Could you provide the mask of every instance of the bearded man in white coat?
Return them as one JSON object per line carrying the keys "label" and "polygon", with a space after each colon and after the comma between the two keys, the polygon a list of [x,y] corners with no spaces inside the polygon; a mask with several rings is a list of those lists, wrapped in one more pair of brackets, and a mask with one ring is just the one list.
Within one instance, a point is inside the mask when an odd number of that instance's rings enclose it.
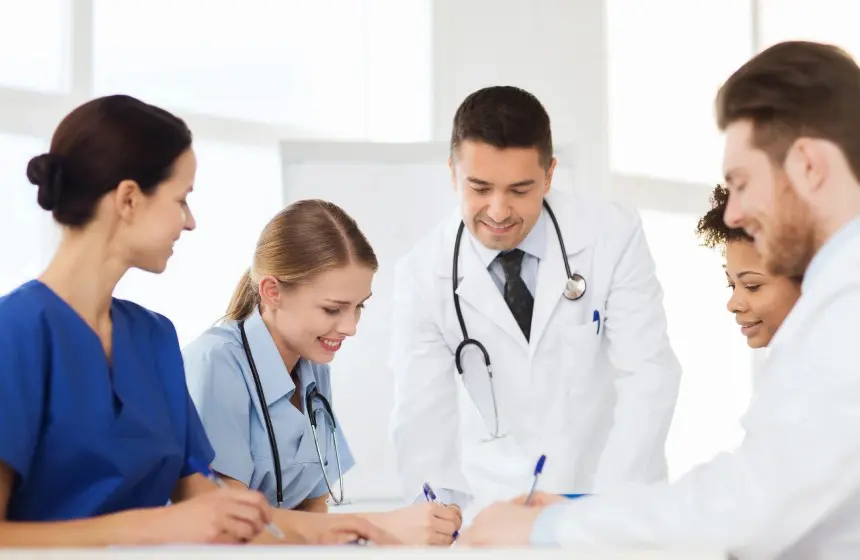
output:
{"label": "bearded man in white coat", "polygon": [[462,544],[561,545],[583,549],[638,548],[718,550],[742,559],[860,559],[860,349],[856,329],[860,306],[860,68],[844,51],[832,46],[808,42],[786,42],[769,47],[741,67],[723,84],[716,99],[718,123],[726,135],[724,170],[730,196],[724,220],[729,227],[744,227],[773,274],[804,277],[801,297],[772,340],[770,355],[743,423],[747,434],[739,448],[693,470],[673,484],[662,483],[632,491],[593,496],[570,502],[547,494],[538,495],[527,508],[522,500],[494,505],[482,512],[462,538]]}

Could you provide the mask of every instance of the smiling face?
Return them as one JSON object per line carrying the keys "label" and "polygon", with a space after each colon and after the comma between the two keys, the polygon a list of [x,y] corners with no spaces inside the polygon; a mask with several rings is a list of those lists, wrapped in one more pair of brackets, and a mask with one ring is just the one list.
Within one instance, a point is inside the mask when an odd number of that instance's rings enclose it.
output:
{"label": "smiling face", "polygon": [[260,288],[262,298],[264,319],[280,350],[290,355],[285,357],[285,361],[294,362],[301,358],[320,364],[330,363],[345,339],[355,334],[364,304],[370,297],[374,271],[366,266],[351,264],[323,272],[309,281],[287,289],[270,275],[261,279]]}
{"label": "smiling face", "polygon": [[743,334],[751,348],[760,348],[768,346],[772,338],[800,296],[800,285],[785,277],[772,275],[768,272],[753,243],[743,240],[735,240],[727,243],[725,272],[732,294],[727,304],[728,310],[734,314]]}
{"label": "smiling face", "polygon": [[817,249],[815,224],[809,205],[799,197],[788,175],[784,169],[775,165],[764,151],[753,146],[753,124],[748,121],[738,121],[727,127],[724,163],[726,182],[730,195],[725,214],[725,223],[731,228],[743,228],[755,241],[755,248],[762,258],[765,266],[771,273],[782,276],[803,276]]}
{"label": "smiling face", "polygon": [[541,165],[538,148],[498,148],[479,141],[466,140],[458,147],[454,156],[449,162],[453,185],[461,200],[462,218],[472,235],[488,248],[503,251],[517,247],[528,234],[540,216],[544,197],[549,190],[555,163],[554,158],[548,169]]}
{"label": "smiling face", "polygon": [[117,230],[120,243],[126,249],[128,265],[148,272],[159,273],[164,271],[182,232],[194,230],[196,223],[188,203],[188,197],[193,188],[197,165],[194,151],[190,148],[177,158],[172,167],[171,174],[149,194],[143,193],[134,181],[124,181],[102,199],[101,206],[111,209],[99,209],[99,215],[108,212],[119,215]]}

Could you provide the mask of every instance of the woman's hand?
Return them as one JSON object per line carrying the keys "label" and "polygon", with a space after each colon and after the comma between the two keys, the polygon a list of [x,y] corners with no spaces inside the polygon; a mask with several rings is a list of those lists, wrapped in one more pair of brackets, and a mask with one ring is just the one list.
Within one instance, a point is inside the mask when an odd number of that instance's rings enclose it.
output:
{"label": "woman's hand", "polygon": [[378,545],[397,545],[403,543],[396,537],[365,518],[353,514],[291,512],[286,511],[282,513],[275,513],[279,518],[281,527],[290,535],[295,535],[301,544],[318,545],[347,544],[359,541],[366,541]]}
{"label": "woman's hand", "polygon": [[455,533],[459,531],[462,523],[462,516],[458,507],[426,502],[417,504],[389,512],[378,514],[372,519],[399,538],[407,545],[435,545],[446,546],[452,544]]}
{"label": "woman's hand", "polygon": [[255,538],[272,518],[272,510],[262,493],[246,489],[224,488],[207,492],[173,505],[139,511],[140,518],[134,529],[139,538],[132,539],[142,544],[193,543],[245,543]]}

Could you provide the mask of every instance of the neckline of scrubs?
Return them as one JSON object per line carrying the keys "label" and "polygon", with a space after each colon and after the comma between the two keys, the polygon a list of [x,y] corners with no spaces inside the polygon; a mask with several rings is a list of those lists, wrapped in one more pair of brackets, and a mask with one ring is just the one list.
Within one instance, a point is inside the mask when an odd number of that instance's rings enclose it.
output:
{"label": "neckline of scrubs", "polygon": [[[34,281],[53,298],[57,305],[73,324],[77,324],[86,335],[80,341],[84,346],[78,350],[82,353],[91,353],[100,357],[91,362],[93,370],[89,372],[80,372],[81,382],[86,384],[86,389],[92,393],[92,407],[100,407],[110,403],[112,407],[111,417],[117,428],[122,424],[118,422],[125,413],[129,412],[127,405],[133,400],[125,397],[134,395],[140,389],[133,373],[138,368],[131,364],[126,364],[122,357],[131,355],[127,326],[123,314],[117,312],[117,299],[111,298],[110,315],[112,324],[111,341],[111,356],[106,353],[99,335],[70,304],[40,279]],[[124,374],[128,370],[133,374]]]}

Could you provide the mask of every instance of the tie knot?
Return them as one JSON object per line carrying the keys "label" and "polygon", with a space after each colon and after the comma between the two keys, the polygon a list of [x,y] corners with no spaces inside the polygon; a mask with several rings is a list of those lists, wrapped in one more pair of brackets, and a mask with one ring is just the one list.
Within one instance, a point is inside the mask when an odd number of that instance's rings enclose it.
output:
{"label": "tie knot", "polygon": [[520,276],[522,261],[525,253],[519,249],[515,249],[510,251],[499,254],[496,258],[500,263],[504,272],[506,279]]}

